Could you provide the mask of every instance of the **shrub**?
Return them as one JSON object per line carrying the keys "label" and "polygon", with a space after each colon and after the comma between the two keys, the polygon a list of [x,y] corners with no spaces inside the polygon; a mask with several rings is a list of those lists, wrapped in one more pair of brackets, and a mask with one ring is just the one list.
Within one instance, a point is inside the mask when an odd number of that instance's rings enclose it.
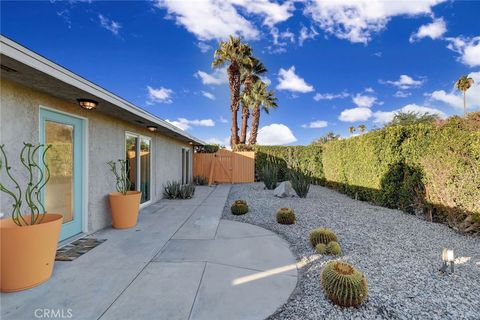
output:
{"label": "shrub", "polygon": [[231,209],[232,214],[237,215],[241,215],[246,214],[249,210],[249,208],[246,201],[244,200],[237,200],[232,204]]}
{"label": "shrub", "polygon": [[288,175],[293,189],[294,189],[297,195],[301,198],[306,198],[308,194],[310,186],[310,179],[308,176],[301,172],[292,170]]}
{"label": "shrub", "polygon": [[262,179],[267,189],[272,190],[276,188],[277,184],[277,169],[276,165],[270,162],[267,162],[263,168],[262,171]]}
{"label": "shrub", "polygon": [[193,197],[195,190],[195,186],[190,184],[186,184],[182,185],[180,182],[176,181],[167,181],[167,182],[164,186],[164,191],[163,193],[165,198],[170,199],[189,199]]}
{"label": "shrub", "polygon": [[334,303],[340,306],[347,307],[357,307],[361,305],[367,297],[368,293],[368,286],[367,281],[363,274],[350,265],[346,263],[338,261],[332,261],[325,266],[321,273],[321,283],[324,289],[326,296]]}
{"label": "shrub", "polygon": [[276,216],[277,222],[281,224],[285,224],[287,225],[294,224],[296,219],[295,214],[293,209],[289,208],[281,208],[277,211]]}
{"label": "shrub", "polygon": [[316,247],[317,244],[322,243],[326,245],[332,241],[337,241],[337,237],[335,233],[330,229],[326,228],[316,228],[318,229],[313,229],[310,233],[310,241],[313,247]]}
{"label": "shrub", "polygon": [[194,149],[196,153],[215,153],[222,147],[218,144],[211,144],[209,145],[197,146],[196,145]]}
{"label": "shrub", "polygon": [[327,252],[332,255],[339,255],[341,252],[341,247],[339,243],[335,241],[330,241],[326,247]]}
{"label": "shrub", "polygon": [[327,246],[323,243],[318,243],[315,247],[316,253],[321,254],[326,254],[327,252]]}
{"label": "shrub", "polygon": [[193,181],[195,185],[208,185],[208,178],[206,176],[200,175],[198,175],[193,177]]}

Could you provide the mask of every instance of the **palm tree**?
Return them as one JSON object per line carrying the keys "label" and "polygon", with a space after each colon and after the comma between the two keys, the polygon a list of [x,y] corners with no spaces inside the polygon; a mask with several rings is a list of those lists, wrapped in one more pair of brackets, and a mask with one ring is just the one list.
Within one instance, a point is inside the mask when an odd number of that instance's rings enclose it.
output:
{"label": "palm tree", "polygon": [[[260,79],[260,75],[261,75],[267,72],[267,70],[260,60],[259,60],[251,56],[250,62],[244,68],[241,73],[241,81],[244,86],[242,95],[249,91],[251,86]],[[242,99],[242,119],[240,131],[239,144],[246,144],[246,139],[248,123],[248,119],[250,115],[250,106],[248,105],[249,99]]]}
{"label": "palm tree", "polygon": [[358,126],[358,128],[361,134],[362,134],[364,133],[366,129],[366,125],[362,124]]}
{"label": "palm tree", "polygon": [[352,127],[349,127],[349,131],[352,136],[353,134],[356,130],[354,126],[350,126]]}
{"label": "palm tree", "polygon": [[277,107],[277,99],[273,91],[268,91],[268,85],[261,80],[257,80],[250,88],[249,91],[244,94],[242,98],[246,100],[246,103],[252,107],[252,121],[249,140],[248,142],[252,145],[256,143],[260,119],[261,108],[268,114],[270,109]]}
{"label": "palm tree", "polygon": [[464,115],[468,114],[467,113],[466,98],[466,92],[471,86],[474,82],[474,80],[466,75],[462,75],[457,81],[455,85],[458,90],[463,92],[464,108]]}
{"label": "palm tree", "polygon": [[212,63],[212,68],[217,68],[222,67],[226,64],[229,63],[227,70],[230,91],[231,111],[231,136],[230,140],[231,146],[238,144],[239,137],[238,136],[238,132],[237,115],[239,107],[241,83],[241,72],[242,68],[250,63],[252,50],[249,45],[242,43],[239,37],[230,36],[229,40],[220,42],[219,47],[214,54],[214,60]]}

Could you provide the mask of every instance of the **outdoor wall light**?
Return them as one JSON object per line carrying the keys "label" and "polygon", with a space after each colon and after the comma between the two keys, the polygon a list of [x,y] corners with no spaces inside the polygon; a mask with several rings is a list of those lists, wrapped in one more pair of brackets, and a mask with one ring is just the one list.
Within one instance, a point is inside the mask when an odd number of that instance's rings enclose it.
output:
{"label": "outdoor wall light", "polygon": [[78,104],[84,109],[89,110],[95,109],[97,107],[98,103],[97,101],[89,99],[77,99]]}
{"label": "outdoor wall light", "polygon": [[157,131],[157,127],[155,126],[147,126],[147,129],[152,132],[153,132]]}
{"label": "outdoor wall light", "polygon": [[193,142],[191,141],[188,142],[190,143],[188,144],[193,145]]}
{"label": "outdoor wall light", "polygon": [[443,273],[447,273],[448,265],[449,263],[450,265],[450,273],[453,273],[454,271],[454,253],[453,249],[444,248],[442,252],[442,256],[443,264],[442,268],[439,270]]}

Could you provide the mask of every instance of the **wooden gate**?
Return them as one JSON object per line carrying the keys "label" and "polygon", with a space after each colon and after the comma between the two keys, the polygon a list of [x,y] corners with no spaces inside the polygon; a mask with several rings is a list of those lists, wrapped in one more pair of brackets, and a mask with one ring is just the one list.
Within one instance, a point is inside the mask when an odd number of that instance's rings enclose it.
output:
{"label": "wooden gate", "polygon": [[193,159],[193,176],[204,176],[208,178],[210,185],[214,183],[243,183],[254,182],[255,164],[255,152],[232,152],[221,148],[217,153],[195,153]]}

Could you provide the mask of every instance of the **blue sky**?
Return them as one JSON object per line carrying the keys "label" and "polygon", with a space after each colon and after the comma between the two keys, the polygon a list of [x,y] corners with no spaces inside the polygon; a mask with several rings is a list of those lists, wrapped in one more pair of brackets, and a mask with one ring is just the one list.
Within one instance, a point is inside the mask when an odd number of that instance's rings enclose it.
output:
{"label": "blue sky", "polygon": [[462,97],[452,86],[459,75],[470,74],[476,82],[467,94],[471,110],[480,109],[480,25],[478,21],[480,2],[431,0],[417,1],[326,1],[218,0],[184,1],[163,0],[142,2],[85,1],[1,2],[1,33],[143,108],[178,125],[206,141],[227,144],[230,129],[229,94],[225,73],[210,67],[214,50],[220,40],[231,34],[242,36],[269,70],[267,77],[278,98],[279,108],[268,115],[262,115],[259,142],[266,144],[306,144],[329,131],[348,136],[348,127],[366,123],[367,129],[381,126],[398,110],[427,111],[446,116],[463,113]]}

